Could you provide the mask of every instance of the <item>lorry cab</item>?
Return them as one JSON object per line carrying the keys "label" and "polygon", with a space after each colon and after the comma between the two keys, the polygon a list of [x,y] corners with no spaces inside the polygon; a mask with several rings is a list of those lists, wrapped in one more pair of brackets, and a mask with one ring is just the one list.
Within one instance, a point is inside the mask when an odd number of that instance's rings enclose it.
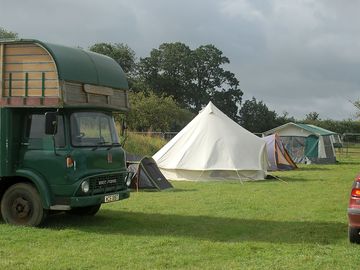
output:
{"label": "lorry cab", "polygon": [[127,93],[128,86],[124,72],[114,60],[108,57],[79,49],[46,43],[35,40],[0,41],[0,185],[1,215],[6,222],[13,224],[36,226],[42,222],[50,210],[66,211],[82,215],[94,215],[99,209],[101,204],[126,199],[130,194],[126,184],[130,174],[126,171],[125,154],[120,144],[113,114],[126,113],[129,109]]}

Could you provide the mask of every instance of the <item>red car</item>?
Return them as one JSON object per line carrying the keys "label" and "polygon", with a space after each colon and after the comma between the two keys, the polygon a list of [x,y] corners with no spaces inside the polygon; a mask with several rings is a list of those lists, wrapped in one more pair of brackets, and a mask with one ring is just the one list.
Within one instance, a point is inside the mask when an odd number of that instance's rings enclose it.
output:
{"label": "red car", "polygon": [[353,184],[350,197],[348,210],[349,226],[349,239],[351,243],[355,243],[360,244],[360,173],[355,179],[354,183]]}

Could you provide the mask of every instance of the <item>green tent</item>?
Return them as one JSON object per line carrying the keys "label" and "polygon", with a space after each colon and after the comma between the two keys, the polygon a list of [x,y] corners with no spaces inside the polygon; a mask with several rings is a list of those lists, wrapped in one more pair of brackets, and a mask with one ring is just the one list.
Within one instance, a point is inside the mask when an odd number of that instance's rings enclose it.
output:
{"label": "green tent", "polygon": [[313,125],[298,123],[293,123],[291,122],[286,124],[265,132],[264,135],[268,135],[276,133],[279,135],[282,142],[293,160],[297,163],[336,163],[336,156],[334,147],[334,143],[338,137],[338,134],[328,130]]}

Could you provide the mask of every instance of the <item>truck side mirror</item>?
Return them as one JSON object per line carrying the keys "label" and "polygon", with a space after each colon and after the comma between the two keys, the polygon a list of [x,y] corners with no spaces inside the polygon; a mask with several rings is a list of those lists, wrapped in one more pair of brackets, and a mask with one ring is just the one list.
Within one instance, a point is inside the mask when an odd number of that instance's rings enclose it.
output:
{"label": "truck side mirror", "polygon": [[56,134],[57,130],[57,119],[58,113],[56,112],[46,112],[45,115],[45,134],[49,135],[53,135]]}

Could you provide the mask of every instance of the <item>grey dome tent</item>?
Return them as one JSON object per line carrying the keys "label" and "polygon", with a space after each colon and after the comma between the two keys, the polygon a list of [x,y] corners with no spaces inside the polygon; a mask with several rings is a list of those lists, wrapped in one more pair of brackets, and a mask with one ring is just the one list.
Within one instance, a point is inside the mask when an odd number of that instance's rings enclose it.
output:
{"label": "grey dome tent", "polygon": [[130,163],[127,170],[134,172],[134,175],[129,185],[130,188],[138,190],[139,189],[146,189],[155,190],[153,189],[162,190],[174,188],[171,184],[160,171],[155,161],[150,157],[144,157],[137,163]]}

